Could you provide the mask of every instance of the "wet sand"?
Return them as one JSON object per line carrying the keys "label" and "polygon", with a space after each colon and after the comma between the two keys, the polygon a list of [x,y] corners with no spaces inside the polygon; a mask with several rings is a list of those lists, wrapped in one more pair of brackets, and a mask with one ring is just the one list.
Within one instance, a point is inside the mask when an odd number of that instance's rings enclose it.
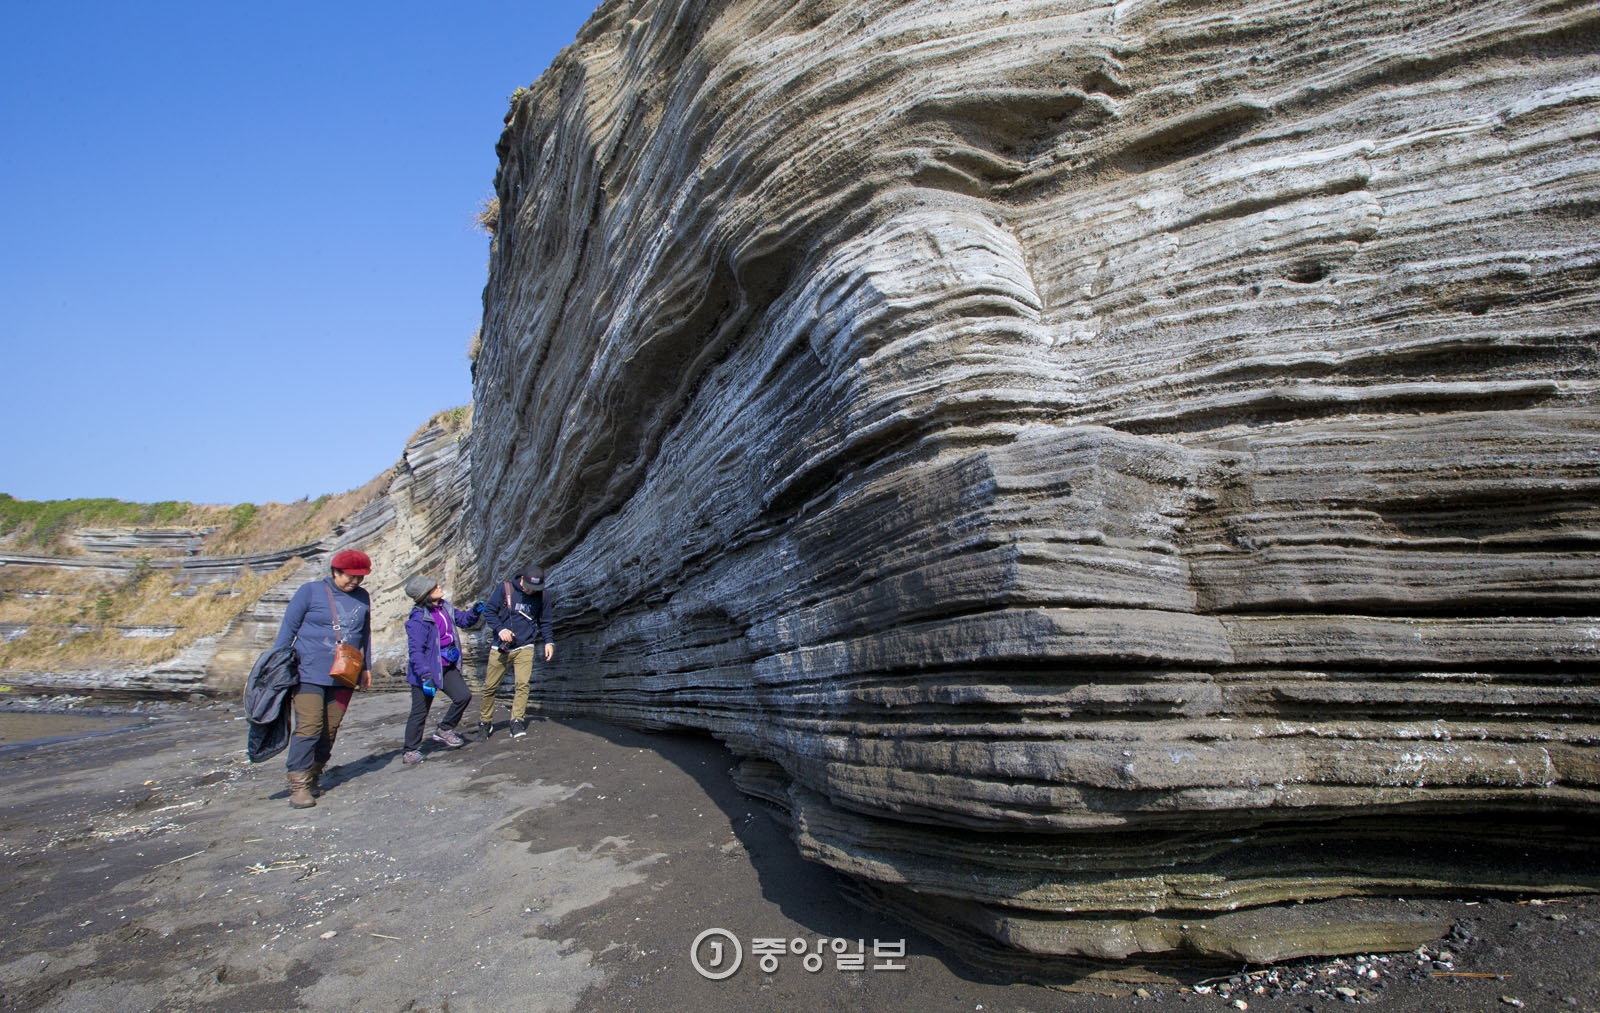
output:
{"label": "wet sand", "polygon": [[[315,809],[289,809],[281,756],[258,766],[244,758],[245,725],[234,705],[171,706],[121,717],[124,729],[0,750],[0,845],[9,873],[0,894],[6,952],[0,963],[0,1008],[11,1010],[668,1010],[865,1009],[884,1010],[1333,1010],[1361,1004],[1399,1013],[1508,1009],[1600,1011],[1600,900],[1586,896],[1538,906],[1506,900],[1418,902],[1456,927],[1430,951],[1257,970],[1192,968],[1184,985],[1133,987],[1086,980],[1077,993],[1017,982],[967,965],[937,942],[848,903],[832,873],[800,861],[777,814],[733,788],[733,757],[711,739],[640,733],[584,721],[536,721],[522,740],[500,733],[407,769],[399,760],[407,698],[397,693],[358,696]],[[754,950],[781,942],[807,951],[767,954],[770,974]],[[862,969],[846,962],[860,948]]]}
{"label": "wet sand", "polygon": [[124,716],[106,716],[71,713],[10,712],[0,710],[0,749],[40,744],[98,732],[105,732],[129,727],[134,723]]}

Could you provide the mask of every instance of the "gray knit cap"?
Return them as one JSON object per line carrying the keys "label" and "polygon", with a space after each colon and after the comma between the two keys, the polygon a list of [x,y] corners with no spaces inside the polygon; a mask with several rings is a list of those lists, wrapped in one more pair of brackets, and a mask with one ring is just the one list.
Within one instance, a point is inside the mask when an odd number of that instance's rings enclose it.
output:
{"label": "gray knit cap", "polygon": [[439,582],[423,574],[419,574],[409,578],[404,587],[404,592],[408,598],[414,602],[421,604]]}

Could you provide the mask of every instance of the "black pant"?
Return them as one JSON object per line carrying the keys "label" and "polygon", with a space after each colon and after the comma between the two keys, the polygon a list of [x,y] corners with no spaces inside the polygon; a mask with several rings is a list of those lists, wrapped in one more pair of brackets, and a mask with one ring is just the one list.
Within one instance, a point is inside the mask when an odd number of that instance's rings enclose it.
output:
{"label": "black pant", "polygon": [[[445,667],[443,673],[444,693],[450,698],[451,704],[437,727],[443,730],[453,729],[466,710],[471,700],[471,692],[458,667],[451,665]],[[412,704],[405,731],[404,750],[409,751],[419,750],[422,742],[424,726],[435,697],[426,694],[421,687],[411,686]]]}

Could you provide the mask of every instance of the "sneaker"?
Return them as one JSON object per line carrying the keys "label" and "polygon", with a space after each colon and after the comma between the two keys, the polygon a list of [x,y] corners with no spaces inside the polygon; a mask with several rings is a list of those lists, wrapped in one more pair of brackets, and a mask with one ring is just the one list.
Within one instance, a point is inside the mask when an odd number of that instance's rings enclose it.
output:
{"label": "sneaker", "polygon": [[490,738],[493,732],[493,723],[480,721],[477,725],[477,730],[482,739],[486,740]]}
{"label": "sneaker", "polygon": [[418,764],[422,762],[424,758],[420,750],[411,750],[404,753],[402,758],[403,764],[410,766]]}
{"label": "sneaker", "polygon": [[464,745],[464,740],[452,730],[444,729],[436,729],[430,737],[432,741],[440,743],[451,749],[459,748]]}
{"label": "sneaker", "polygon": [[520,720],[513,720],[510,724],[510,729],[509,734],[511,738],[516,738],[523,737],[526,733],[526,725],[524,721]]}

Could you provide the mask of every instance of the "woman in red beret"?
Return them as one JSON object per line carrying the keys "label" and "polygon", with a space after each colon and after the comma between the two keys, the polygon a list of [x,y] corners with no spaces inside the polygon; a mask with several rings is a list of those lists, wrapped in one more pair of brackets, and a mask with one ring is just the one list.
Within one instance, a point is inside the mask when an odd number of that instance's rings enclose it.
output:
{"label": "woman in red beret", "polygon": [[341,722],[354,690],[340,683],[331,673],[339,643],[360,649],[361,669],[357,682],[360,689],[369,689],[371,680],[370,595],[360,586],[372,567],[366,553],[348,549],[336,553],[330,561],[331,577],[301,585],[289,602],[273,648],[293,645],[299,660],[299,686],[293,698],[295,725],[287,753],[287,774],[292,808],[312,807],[321,791],[319,778],[329,758]]}

